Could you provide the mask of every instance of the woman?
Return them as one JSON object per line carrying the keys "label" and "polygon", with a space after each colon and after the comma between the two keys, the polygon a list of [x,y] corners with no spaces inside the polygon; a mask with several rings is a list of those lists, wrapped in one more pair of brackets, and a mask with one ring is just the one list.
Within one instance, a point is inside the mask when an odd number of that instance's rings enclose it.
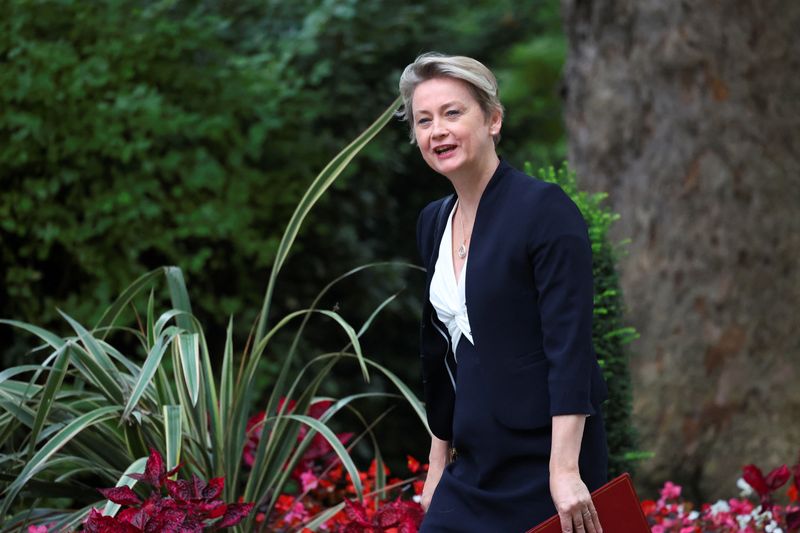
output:
{"label": "woman", "polygon": [[593,292],[590,247],[586,225],[575,205],[559,187],[528,177],[498,158],[496,151],[503,119],[495,78],[485,66],[471,58],[430,53],[420,56],[403,71],[400,81],[404,117],[411,125],[411,138],[430,167],[450,180],[456,194],[431,203],[421,211],[417,229],[418,248],[428,273],[421,330],[421,353],[426,404],[432,436],[428,473],[421,500],[426,513],[421,532],[522,532],[558,512],[563,532],[598,533],[602,530],[589,493],[606,481],[607,452],[600,406],[607,393],[591,342]]}

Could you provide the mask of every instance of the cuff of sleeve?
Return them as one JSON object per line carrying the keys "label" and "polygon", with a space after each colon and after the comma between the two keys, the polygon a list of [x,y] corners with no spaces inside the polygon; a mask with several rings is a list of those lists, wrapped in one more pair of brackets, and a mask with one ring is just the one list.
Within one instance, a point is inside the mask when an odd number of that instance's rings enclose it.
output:
{"label": "cuff of sleeve", "polygon": [[550,394],[550,415],[554,416],[580,414],[588,415],[592,415],[596,414],[596,410],[591,401],[591,392],[589,388],[578,384],[574,381],[567,381],[563,382],[549,382]]}

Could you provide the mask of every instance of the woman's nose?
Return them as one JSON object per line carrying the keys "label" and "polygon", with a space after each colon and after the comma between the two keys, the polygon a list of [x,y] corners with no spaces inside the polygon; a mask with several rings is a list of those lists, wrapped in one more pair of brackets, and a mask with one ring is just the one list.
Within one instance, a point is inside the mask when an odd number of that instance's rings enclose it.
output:
{"label": "woman's nose", "polygon": [[432,127],[432,134],[434,138],[440,138],[447,135],[448,131],[442,121],[438,120],[434,120]]}

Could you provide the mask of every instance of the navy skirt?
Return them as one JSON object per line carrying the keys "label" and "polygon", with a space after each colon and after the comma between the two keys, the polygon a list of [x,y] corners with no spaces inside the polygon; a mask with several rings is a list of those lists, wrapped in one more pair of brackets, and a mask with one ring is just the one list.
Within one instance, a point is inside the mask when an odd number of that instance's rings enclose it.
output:
{"label": "navy skirt", "polygon": [[[556,513],[549,490],[549,463],[552,425],[531,429],[511,429],[497,422],[490,410],[485,382],[478,353],[470,342],[462,336],[457,348],[456,396],[453,425],[453,445],[457,451],[457,459],[446,467],[420,529],[420,533],[451,533],[524,532]],[[607,481],[607,451],[606,436],[602,418],[599,413],[586,419],[579,462],[581,476],[591,492]]]}

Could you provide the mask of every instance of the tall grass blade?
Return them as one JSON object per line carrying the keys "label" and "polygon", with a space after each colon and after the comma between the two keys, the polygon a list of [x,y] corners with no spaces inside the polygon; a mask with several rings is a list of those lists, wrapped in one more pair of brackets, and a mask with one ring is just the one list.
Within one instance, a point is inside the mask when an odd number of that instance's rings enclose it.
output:
{"label": "tall grass blade", "polygon": [[70,325],[75,331],[86,350],[87,359],[83,360],[87,364],[86,368],[91,372],[92,376],[116,404],[120,405],[124,403],[123,392],[118,381],[116,380],[117,372],[117,368],[96,339],[79,323],[64,313],[60,312],[62,316]]}
{"label": "tall grass blade", "polygon": [[270,276],[255,335],[255,343],[260,342],[266,332],[272,295],[276,279],[287,257],[304,219],[321,196],[343,171],[350,162],[377,134],[390,121],[401,104],[399,96],[378,118],[375,122],[371,125],[346,147],[332,160],[327,165],[314,180],[300,201],[288,224],[278,248],[274,264]]}
{"label": "tall grass blade", "polygon": [[191,303],[182,272],[179,267],[165,267],[164,271],[166,278],[173,308],[184,312],[187,314],[177,316],[176,321],[179,327],[189,332],[194,332],[193,324],[189,317],[192,315]]}
{"label": "tall grass blade", "polygon": [[49,331],[37,326],[20,321],[4,319],[0,319],[0,324],[6,324],[29,332],[35,335],[44,341],[50,346],[55,349],[60,348],[65,342],[65,340]]}
{"label": "tall grass blade", "polygon": [[178,350],[183,371],[186,386],[192,406],[196,407],[198,398],[200,385],[199,339],[199,334],[186,334],[178,336]]}
{"label": "tall grass blade", "polygon": [[70,344],[66,344],[58,350],[58,354],[46,382],[38,407],[35,420],[31,429],[28,456],[32,457],[34,453],[37,439],[40,432],[50,412],[56,393],[60,388],[64,379],[69,362]]}
{"label": "tall grass blade", "polygon": [[153,378],[162,360],[164,354],[169,344],[165,337],[159,336],[147,357],[126,404],[121,418],[126,421],[144,393],[147,387],[152,386]]}
{"label": "tall grass blade", "polygon": [[95,331],[100,330],[105,331],[100,338],[104,339],[113,326],[120,313],[137,294],[149,285],[162,274],[162,269],[158,268],[144,274],[131,283],[104,312],[94,328]]}
{"label": "tall grass blade", "polygon": [[165,405],[163,408],[164,430],[165,434],[166,460],[166,466],[167,470],[175,468],[178,464],[180,460],[182,433],[181,406],[177,405]]}

